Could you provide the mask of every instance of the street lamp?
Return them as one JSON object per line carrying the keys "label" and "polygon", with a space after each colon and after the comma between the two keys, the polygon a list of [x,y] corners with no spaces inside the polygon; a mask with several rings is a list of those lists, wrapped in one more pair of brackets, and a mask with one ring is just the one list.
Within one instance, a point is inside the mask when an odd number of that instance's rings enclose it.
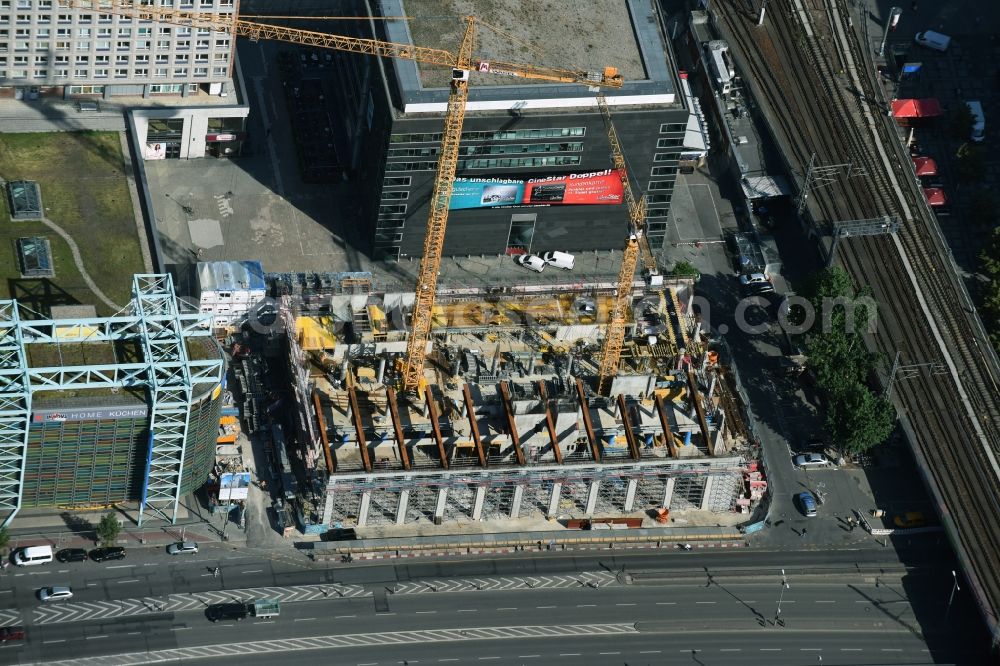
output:
{"label": "street lamp", "polygon": [[953,569],[951,573],[953,577],[953,586],[950,594],[949,599],[944,618],[944,622],[947,623],[950,611],[955,594],[960,588],[957,581],[957,577],[956,573]]}
{"label": "street lamp", "polygon": [[878,53],[879,58],[884,56],[887,39],[890,32],[894,30],[899,21],[902,10],[900,7],[892,7],[886,22],[883,32],[883,36]]}
{"label": "street lamp", "polygon": [[780,610],[784,592],[789,586],[786,578],[784,569],[781,570],[782,579],[775,617],[773,623],[774,626],[784,626],[784,622],[780,618]]}

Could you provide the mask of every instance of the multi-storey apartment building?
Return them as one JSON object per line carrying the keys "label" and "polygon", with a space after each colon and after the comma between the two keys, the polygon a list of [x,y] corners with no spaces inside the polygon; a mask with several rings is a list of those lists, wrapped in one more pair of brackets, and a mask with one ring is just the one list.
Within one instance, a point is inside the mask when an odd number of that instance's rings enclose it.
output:
{"label": "multi-storey apartment building", "polygon": [[[185,27],[61,6],[60,0],[0,0],[0,95],[30,99],[42,95],[70,97],[99,96],[106,98],[123,95],[134,96],[220,94],[226,93],[232,77],[234,45],[231,35],[200,28]],[[137,4],[154,5],[185,11],[230,15],[236,12],[236,0],[138,0]]]}

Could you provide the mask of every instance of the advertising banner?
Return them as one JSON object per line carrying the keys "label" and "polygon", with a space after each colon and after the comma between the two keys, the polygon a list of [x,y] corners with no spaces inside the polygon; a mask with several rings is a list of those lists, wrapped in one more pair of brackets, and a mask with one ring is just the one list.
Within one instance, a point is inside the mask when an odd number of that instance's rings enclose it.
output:
{"label": "advertising banner", "polygon": [[520,180],[499,179],[491,178],[478,179],[456,178],[449,207],[453,210],[520,204],[524,193],[524,182]]}
{"label": "advertising banner", "polygon": [[145,159],[150,160],[158,160],[165,159],[165,145],[159,141],[155,143],[147,143],[145,147]]}
{"label": "advertising banner", "polygon": [[224,473],[220,475],[220,481],[219,498],[220,502],[247,499],[251,478],[250,472],[240,472],[238,473]]}
{"label": "advertising banner", "polygon": [[449,207],[453,210],[516,205],[613,205],[623,203],[623,188],[621,179],[616,170],[608,169],[603,171],[524,180],[493,178],[456,178]]}

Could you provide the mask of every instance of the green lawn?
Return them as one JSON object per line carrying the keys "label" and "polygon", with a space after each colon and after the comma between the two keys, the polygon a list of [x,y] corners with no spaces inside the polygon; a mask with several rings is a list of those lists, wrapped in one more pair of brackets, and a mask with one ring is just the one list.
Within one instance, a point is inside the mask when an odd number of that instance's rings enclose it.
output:
{"label": "green lawn", "polygon": [[[0,178],[7,180],[33,180],[39,183],[46,216],[70,234],[79,246],[86,270],[108,298],[120,305],[128,304],[132,275],[143,270],[138,234],[127,184],[118,134],[109,132],[57,132],[26,134],[0,134]],[[48,306],[67,304],[94,304],[101,315],[110,314],[109,308],[88,289],[75,265],[69,247],[60,236],[39,222],[11,222],[4,193],[0,223],[0,298],[15,298],[46,315]],[[52,248],[55,277],[47,280],[35,279],[22,280],[19,276],[15,243],[21,236],[41,236],[48,239]]]}

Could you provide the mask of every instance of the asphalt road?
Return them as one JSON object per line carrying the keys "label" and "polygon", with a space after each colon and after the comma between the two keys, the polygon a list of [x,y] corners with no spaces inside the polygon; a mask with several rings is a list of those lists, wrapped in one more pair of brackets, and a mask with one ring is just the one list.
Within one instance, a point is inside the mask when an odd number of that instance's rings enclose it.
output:
{"label": "asphalt road", "polygon": [[[389,565],[305,568],[290,560],[262,560],[254,553],[207,545],[197,556],[169,557],[160,550],[130,550],[127,561],[103,564],[86,563],[8,570],[0,581],[0,616],[27,625],[30,639],[25,645],[0,647],[0,663],[51,661],[160,650],[184,661],[211,656],[252,661],[271,651],[317,650],[331,663],[431,663],[441,659],[527,663],[529,659],[550,660],[580,652],[578,663],[644,663],[645,655],[660,654],[656,663],[678,658],[679,650],[713,653],[712,664],[763,651],[771,663],[798,663],[806,652],[817,649],[837,655],[838,663],[886,663],[919,663],[957,645],[980,645],[974,634],[966,640],[946,640],[942,631],[977,625],[960,592],[945,625],[942,608],[951,590],[950,564],[943,553],[920,549],[908,575],[892,551],[766,552],[745,549],[714,552],[620,551],[588,555],[549,553],[455,562],[431,561]],[[282,596],[281,617],[211,625],[204,611],[212,603],[258,596]],[[69,583],[77,593],[70,603],[41,605],[33,596],[38,586]],[[785,627],[773,627],[780,594]],[[780,568],[786,571],[790,587],[782,594]]]}

